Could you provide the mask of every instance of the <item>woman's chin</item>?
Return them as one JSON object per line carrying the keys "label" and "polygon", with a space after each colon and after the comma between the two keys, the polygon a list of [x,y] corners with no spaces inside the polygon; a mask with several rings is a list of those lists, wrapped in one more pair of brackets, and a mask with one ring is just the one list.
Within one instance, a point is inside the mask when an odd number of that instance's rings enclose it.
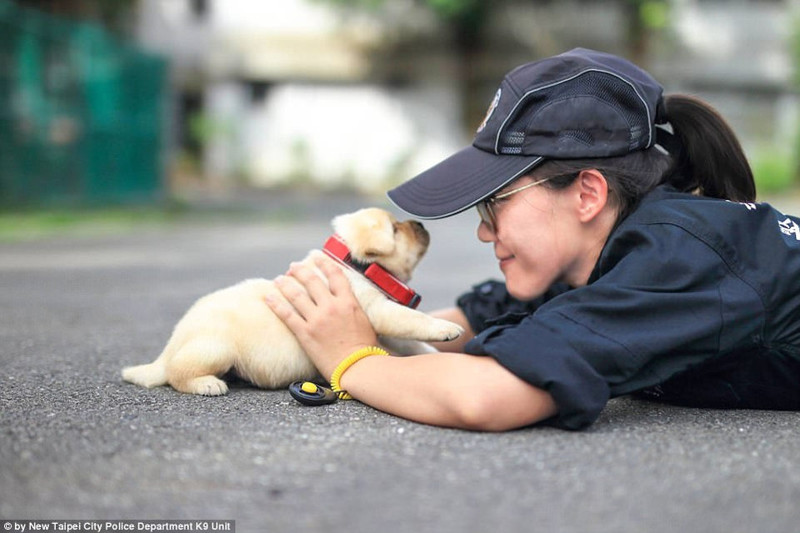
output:
{"label": "woman's chin", "polygon": [[517,300],[526,301],[534,299],[545,293],[550,287],[546,285],[541,287],[539,284],[531,284],[529,280],[524,280],[528,283],[516,282],[514,278],[507,276],[506,279],[506,288],[509,294]]}

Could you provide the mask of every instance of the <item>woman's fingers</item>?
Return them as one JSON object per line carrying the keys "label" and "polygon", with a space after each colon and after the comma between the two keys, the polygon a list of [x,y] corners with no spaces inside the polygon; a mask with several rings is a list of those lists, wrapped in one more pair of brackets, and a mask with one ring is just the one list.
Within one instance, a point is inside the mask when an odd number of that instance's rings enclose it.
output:
{"label": "woman's fingers", "polygon": [[312,312],[316,304],[309,294],[305,286],[298,280],[292,276],[288,275],[283,275],[275,279],[275,285],[285,298],[304,319]]}
{"label": "woman's fingers", "polygon": [[344,274],[337,264],[332,261],[321,259],[317,259],[315,262],[316,266],[324,273],[328,281],[328,290],[333,294],[337,296],[344,295],[352,295],[352,287]]}
{"label": "woman's fingers", "polygon": [[[280,276],[275,280],[276,287],[301,317],[307,322],[320,317],[320,314],[327,316],[334,312],[338,295],[333,293],[326,279],[321,276],[318,270],[308,265],[301,263],[292,263],[286,275]],[[339,287],[338,294],[352,295],[348,282],[337,266],[333,265],[328,262],[322,261],[315,266],[319,268],[324,267],[322,276],[331,276],[335,284]]]}
{"label": "woman's fingers", "polygon": [[274,295],[267,295],[264,299],[265,302],[277,317],[297,336],[302,335],[302,329],[305,325],[305,319],[301,316],[293,305],[287,301],[285,301]]}
{"label": "woman's fingers", "polygon": [[327,282],[310,266],[300,263],[291,263],[288,275],[299,283],[306,292],[307,295],[318,305],[323,302],[332,295]]}

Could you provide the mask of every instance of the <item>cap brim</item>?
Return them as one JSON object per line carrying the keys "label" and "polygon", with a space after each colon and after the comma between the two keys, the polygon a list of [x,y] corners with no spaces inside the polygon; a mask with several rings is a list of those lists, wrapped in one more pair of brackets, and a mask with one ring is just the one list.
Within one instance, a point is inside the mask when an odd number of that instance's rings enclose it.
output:
{"label": "cap brim", "polygon": [[469,146],[412,179],[391,190],[387,194],[390,200],[399,208],[413,216],[422,219],[436,219],[448,217],[459,213],[473,206],[532,169],[544,159],[540,156],[495,155]]}

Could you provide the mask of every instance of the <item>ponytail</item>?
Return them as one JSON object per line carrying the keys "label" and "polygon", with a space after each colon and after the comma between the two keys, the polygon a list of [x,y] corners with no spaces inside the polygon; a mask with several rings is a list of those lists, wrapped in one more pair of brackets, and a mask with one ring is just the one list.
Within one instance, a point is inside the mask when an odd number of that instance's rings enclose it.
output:
{"label": "ponytail", "polygon": [[740,202],[754,202],[756,195],[756,188],[750,166],[735,134],[722,116],[709,105],[701,100],[687,95],[665,95],[666,118],[672,127],[679,148],[671,150],[673,165],[662,181],[685,191],[695,191],[703,195]]}

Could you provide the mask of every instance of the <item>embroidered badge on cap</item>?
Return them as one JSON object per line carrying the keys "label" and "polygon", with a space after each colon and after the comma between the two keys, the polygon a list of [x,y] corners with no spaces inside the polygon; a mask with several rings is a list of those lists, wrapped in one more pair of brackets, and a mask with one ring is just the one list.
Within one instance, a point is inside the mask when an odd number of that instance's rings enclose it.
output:
{"label": "embroidered badge on cap", "polygon": [[502,90],[503,89],[499,88],[496,93],[492,101],[482,122],[475,133],[480,133],[485,127],[488,121],[497,107],[501,98]]}

